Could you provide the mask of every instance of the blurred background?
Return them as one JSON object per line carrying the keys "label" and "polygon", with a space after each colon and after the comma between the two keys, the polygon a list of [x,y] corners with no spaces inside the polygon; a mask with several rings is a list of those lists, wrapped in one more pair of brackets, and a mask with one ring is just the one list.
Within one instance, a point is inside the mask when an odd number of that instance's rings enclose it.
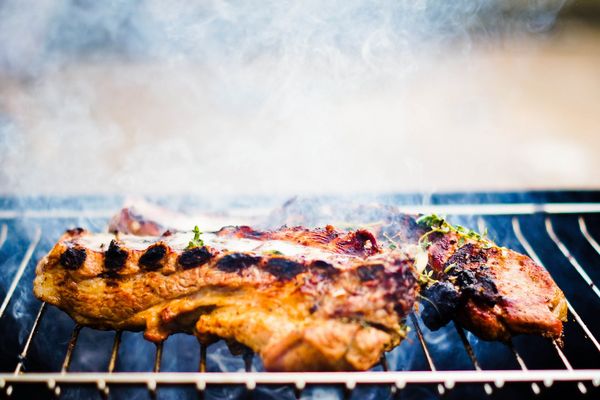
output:
{"label": "blurred background", "polygon": [[183,1],[0,0],[0,192],[7,194],[159,193],[250,194],[433,192],[465,190],[600,189],[600,1],[535,0],[381,1],[354,0],[289,2]]}

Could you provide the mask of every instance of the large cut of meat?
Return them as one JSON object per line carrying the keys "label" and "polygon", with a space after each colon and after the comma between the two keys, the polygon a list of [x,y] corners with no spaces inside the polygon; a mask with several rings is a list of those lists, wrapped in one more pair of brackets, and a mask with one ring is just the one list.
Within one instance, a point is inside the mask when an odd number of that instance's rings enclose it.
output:
{"label": "large cut of meat", "polygon": [[159,236],[139,236],[118,234],[94,234],[81,229],[67,231],[50,252],[37,266],[34,290],[37,297],[64,310],[78,323],[102,329],[144,330],[146,339],[158,342],[175,332],[193,333],[205,344],[221,338],[231,343],[240,343],[261,354],[266,369],[274,371],[333,370],[365,370],[374,365],[385,351],[397,345],[405,336],[404,318],[411,310],[419,288],[412,258],[403,252],[382,251],[373,235],[365,230],[343,233],[329,226],[323,229],[285,228],[269,231],[257,231],[247,227],[228,227],[213,233],[205,233],[190,243],[195,234],[188,232],[166,232]]}

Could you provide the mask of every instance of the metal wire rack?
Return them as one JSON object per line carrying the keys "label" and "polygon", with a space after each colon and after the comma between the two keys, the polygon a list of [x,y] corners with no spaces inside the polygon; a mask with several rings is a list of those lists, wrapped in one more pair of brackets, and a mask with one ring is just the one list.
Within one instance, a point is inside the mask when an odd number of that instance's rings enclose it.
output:
{"label": "metal wire rack", "polygon": [[[567,295],[570,320],[566,325],[565,348],[553,340],[548,347],[534,349],[532,353],[553,352],[559,367],[530,365],[532,358],[523,356],[513,341],[501,345],[508,351],[515,367],[510,369],[484,368],[472,343],[481,344],[456,323],[453,328],[471,364],[470,370],[440,368],[417,314],[411,314],[409,319],[421,349],[426,368],[422,370],[391,370],[385,355],[377,371],[324,373],[272,373],[255,371],[250,353],[243,354],[244,372],[207,372],[207,356],[212,349],[198,344],[199,364],[196,372],[160,372],[164,351],[163,344],[156,345],[152,371],[142,372],[116,371],[123,332],[115,332],[106,370],[90,372],[69,372],[82,327],[76,324],[73,329],[59,370],[32,372],[27,368],[31,358],[30,350],[37,336],[45,334],[40,327],[49,307],[44,303],[37,302],[35,316],[18,346],[16,364],[0,372],[0,397],[19,397],[19,389],[41,384],[46,395],[60,398],[63,388],[80,385],[94,388],[96,394],[103,398],[112,397],[111,388],[126,385],[144,388],[152,398],[158,397],[158,389],[164,386],[191,387],[200,398],[213,386],[244,386],[248,395],[261,386],[288,385],[295,397],[300,397],[308,387],[316,385],[335,385],[343,388],[341,396],[351,397],[357,387],[376,386],[387,388],[389,396],[401,395],[409,387],[424,385],[436,396],[451,396],[459,385],[468,384],[484,389],[480,396],[502,393],[505,388],[514,385],[518,386],[521,394],[543,395],[552,392],[554,386],[565,384],[579,396],[597,396],[600,384],[600,344],[598,340],[600,324],[590,316],[600,313],[600,291],[596,285],[600,276],[600,247],[597,236],[600,231],[600,203],[553,203],[544,204],[522,203],[518,204],[484,204],[442,205],[425,207],[407,206],[401,208],[407,212],[435,212],[455,216],[467,216],[482,230],[486,227],[496,232],[498,242],[516,244],[537,262],[547,268]],[[43,254],[51,244],[51,240],[39,246],[47,225],[65,227],[66,220],[86,218],[106,219],[114,210],[97,210],[90,212],[63,209],[37,210],[16,210],[0,210],[0,252],[11,238],[16,243],[23,243],[23,232],[10,229],[16,222],[33,229],[28,231],[28,243],[20,247],[20,260],[10,279],[0,306],[0,327],[14,322],[6,321],[6,314],[18,293],[22,296],[33,296],[29,291],[18,291],[27,272],[31,274],[36,261],[34,254]],[[0,258],[0,267],[10,261]],[[531,352],[526,343],[525,352]]]}

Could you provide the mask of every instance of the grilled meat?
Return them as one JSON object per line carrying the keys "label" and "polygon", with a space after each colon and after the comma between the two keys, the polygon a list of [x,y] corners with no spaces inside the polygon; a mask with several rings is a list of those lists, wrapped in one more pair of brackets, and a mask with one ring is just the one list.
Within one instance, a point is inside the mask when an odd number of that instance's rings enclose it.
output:
{"label": "grilled meat", "polygon": [[[427,236],[429,265],[439,282],[429,282],[421,295],[429,301],[423,302],[424,308],[422,315],[424,321],[431,329],[438,329],[452,319],[457,319],[462,325],[482,338],[488,340],[508,340],[513,335],[523,333],[538,334],[560,340],[562,333],[562,324],[567,318],[567,304],[564,295],[545,269],[538,265],[530,258],[515,251],[500,247],[476,234],[462,232],[442,220],[435,226],[433,232]],[[442,232],[434,232],[441,227]]]}
{"label": "grilled meat", "polygon": [[[416,263],[419,271],[426,267],[434,272],[435,283],[433,279],[424,279],[421,295],[423,308],[422,317],[429,329],[438,329],[454,319],[481,338],[489,340],[507,340],[513,335],[523,333],[538,334],[560,340],[562,333],[562,323],[567,319],[567,305],[565,296],[545,269],[523,254],[501,247],[471,231],[452,226],[442,219],[434,216],[422,219],[420,224],[416,223],[419,216],[400,213],[395,207],[376,204],[360,205],[345,204],[335,207],[327,203],[304,199],[293,199],[272,214],[271,219],[277,223],[290,223],[301,222],[309,226],[332,220],[346,220],[354,226],[367,225],[381,242],[392,240],[391,246],[406,249],[414,246],[427,247],[426,257],[419,257],[424,263]],[[433,230],[438,231],[428,235]]]}
{"label": "grilled meat", "polygon": [[405,337],[404,318],[412,308],[418,289],[412,258],[400,252],[382,252],[372,234],[364,230],[342,233],[329,226],[323,229],[284,228],[272,231],[257,231],[247,227],[226,227],[215,233],[205,233],[189,247],[191,233],[166,233],[158,237],[90,233],[81,229],[67,231],[50,252],[37,266],[34,290],[37,297],[66,311],[77,323],[102,329],[143,330],[147,340],[158,342],[175,332],[193,333],[205,344],[220,338],[245,345],[261,355],[266,369],[274,371],[313,370],[365,370],[377,362],[383,352],[392,348]]}

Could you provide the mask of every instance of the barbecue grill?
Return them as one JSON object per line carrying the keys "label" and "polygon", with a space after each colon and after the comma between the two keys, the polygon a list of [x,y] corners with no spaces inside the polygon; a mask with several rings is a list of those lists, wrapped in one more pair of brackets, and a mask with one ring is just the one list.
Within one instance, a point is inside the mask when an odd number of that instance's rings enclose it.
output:
{"label": "barbecue grill", "polygon": [[[565,326],[564,343],[532,336],[517,336],[510,343],[482,342],[454,322],[434,333],[425,328],[416,310],[408,319],[410,337],[382,359],[378,366],[367,372],[305,373],[265,373],[259,358],[245,352],[234,357],[221,342],[204,348],[189,335],[175,335],[157,346],[143,340],[140,333],[99,331],[74,324],[66,314],[35,299],[32,293],[32,281],[36,262],[46,253],[66,228],[79,226],[98,231],[104,228],[110,216],[118,209],[123,199],[112,197],[60,198],[0,198],[0,265],[3,270],[0,312],[0,396],[8,398],[130,398],[134,396],[157,398],[236,398],[249,397],[296,398],[319,394],[337,398],[467,398],[492,396],[498,398],[530,397],[553,398],[560,396],[596,398],[600,392],[600,291],[596,285],[600,280],[600,192],[526,192],[522,193],[481,193],[432,195],[423,205],[423,197],[418,195],[382,196],[378,201],[399,206],[403,211],[445,214],[450,220],[481,230],[488,229],[491,238],[499,244],[527,254],[549,271],[568,299],[569,319]],[[231,213],[263,212],[277,201],[273,199],[252,199],[252,211],[236,199],[231,202]],[[200,199],[177,199],[178,204],[201,207]],[[169,198],[153,199],[168,204]]]}

